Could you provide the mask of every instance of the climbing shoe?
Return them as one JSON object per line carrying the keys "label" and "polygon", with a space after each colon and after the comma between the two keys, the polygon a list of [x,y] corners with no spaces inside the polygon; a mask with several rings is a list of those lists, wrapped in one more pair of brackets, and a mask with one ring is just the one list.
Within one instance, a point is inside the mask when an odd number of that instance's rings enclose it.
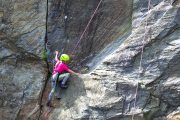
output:
{"label": "climbing shoe", "polygon": [[51,107],[53,107],[50,101],[49,100],[46,104],[46,106]]}
{"label": "climbing shoe", "polygon": [[57,100],[61,100],[61,97],[56,97]]}
{"label": "climbing shoe", "polygon": [[62,84],[60,84],[60,87],[64,89],[65,89],[69,86]]}

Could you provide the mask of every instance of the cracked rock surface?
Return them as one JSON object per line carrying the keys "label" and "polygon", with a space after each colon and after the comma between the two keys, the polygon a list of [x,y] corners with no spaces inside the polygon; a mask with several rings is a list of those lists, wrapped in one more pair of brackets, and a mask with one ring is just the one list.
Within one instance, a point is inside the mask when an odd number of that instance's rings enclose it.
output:
{"label": "cracked rock surface", "polygon": [[[70,120],[79,119],[118,120],[131,120],[133,115],[136,120],[162,120],[166,119],[171,120],[176,120],[179,116],[179,100],[180,96],[179,91],[180,90],[179,86],[180,82],[179,75],[180,39],[179,35],[180,33],[180,26],[179,22],[180,18],[180,14],[179,1],[158,0],[152,0],[149,7],[149,12],[148,9],[148,0],[137,0],[133,1],[132,16],[132,23],[131,34],[126,38],[118,37],[122,40],[115,50],[113,48],[115,44],[112,43],[98,54],[93,60],[87,63],[87,66],[96,65],[95,69],[91,69],[90,73],[80,77],[83,84],[78,85],[78,91],[73,92],[79,96],[68,108],[64,107],[68,103],[68,99],[71,99],[72,90],[67,90],[65,97],[61,100],[61,104],[63,107],[54,109],[49,118],[50,119],[65,119]],[[74,80],[70,87],[75,90],[78,83],[77,84]],[[77,92],[85,90],[85,93]],[[102,57],[104,59],[100,62],[96,62],[101,60]],[[111,51],[108,56],[109,50]],[[143,53],[141,52],[143,47]]]}
{"label": "cracked rock surface", "polygon": [[[95,120],[131,120],[132,116],[136,120],[176,120],[180,118],[180,49],[180,0],[151,0],[148,7],[148,0],[104,0],[95,16],[83,39],[76,50],[77,58],[73,59],[77,68],[80,69],[79,64],[88,68],[89,72],[78,77],[74,76],[71,77],[68,89],[60,91],[62,99],[60,101],[53,99],[54,107],[48,117],[49,120]],[[46,44],[48,56],[47,63],[52,67],[51,61],[54,56],[53,51],[57,50],[70,53],[73,49],[98,3],[96,0],[85,0],[81,1],[75,0],[56,0],[50,1],[38,0],[21,1],[17,0],[12,1],[7,0],[5,1],[0,1],[0,94],[0,119],[5,120],[26,120],[30,114],[38,104],[42,109],[42,113],[39,111],[29,118],[34,120],[43,119],[45,107],[44,107],[50,88],[49,82],[47,88],[43,91],[44,84],[48,74],[46,62],[41,58]],[[46,31],[48,39],[45,42],[45,35]],[[42,99],[42,90],[44,93]],[[48,14],[47,13],[47,5],[48,7]],[[48,15],[48,20],[45,16]]]}

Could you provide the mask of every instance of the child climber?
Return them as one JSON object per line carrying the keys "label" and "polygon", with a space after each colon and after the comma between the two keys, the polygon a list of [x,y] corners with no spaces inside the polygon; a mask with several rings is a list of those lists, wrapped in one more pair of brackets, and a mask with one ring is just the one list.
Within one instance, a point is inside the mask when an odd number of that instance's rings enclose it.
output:
{"label": "child climber", "polygon": [[57,51],[55,52],[56,56],[55,54],[55,59],[56,63],[54,67],[51,80],[51,84],[52,88],[49,94],[48,99],[47,106],[51,106],[51,101],[53,97],[54,93],[56,93],[57,98],[60,99],[59,93],[60,87],[63,88],[67,88],[66,83],[68,79],[70,76],[70,74],[74,74],[78,76],[81,74],[75,72],[70,69],[69,68],[67,64],[70,60],[70,59],[69,55],[65,54],[63,54],[60,56],[60,60],[59,61],[58,56],[59,52]]}

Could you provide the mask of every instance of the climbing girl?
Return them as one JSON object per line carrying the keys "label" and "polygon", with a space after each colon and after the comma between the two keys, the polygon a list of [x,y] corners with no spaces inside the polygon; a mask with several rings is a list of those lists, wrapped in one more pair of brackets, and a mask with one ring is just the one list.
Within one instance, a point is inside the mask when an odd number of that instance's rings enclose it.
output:
{"label": "climbing girl", "polygon": [[67,65],[70,60],[70,59],[69,55],[65,54],[63,54],[60,56],[60,60],[59,61],[58,56],[59,52],[57,51],[55,52],[56,56],[55,54],[55,59],[56,63],[54,67],[51,80],[51,84],[52,88],[49,94],[48,99],[47,106],[51,106],[51,101],[53,97],[54,93],[56,93],[57,98],[60,99],[59,93],[60,87],[63,88],[67,88],[67,87],[66,83],[68,79],[70,76],[70,74],[74,74],[78,76],[81,74],[75,72],[70,69],[69,69],[68,65]]}

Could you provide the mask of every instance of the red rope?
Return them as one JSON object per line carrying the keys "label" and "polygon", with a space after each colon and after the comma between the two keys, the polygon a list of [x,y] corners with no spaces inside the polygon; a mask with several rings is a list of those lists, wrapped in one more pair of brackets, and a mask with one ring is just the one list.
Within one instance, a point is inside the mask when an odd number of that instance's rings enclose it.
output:
{"label": "red rope", "polygon": [[91,22],[99,7],[102,1],[103,0],[100,0],[100,1],[97,6],[93,14],[92,14],[90,19],[88,23],[80,37],[80,38],[77,43],[75,47],[74,48],[72,53],[74,53],[75,50],[79,44],[85,33]]}

